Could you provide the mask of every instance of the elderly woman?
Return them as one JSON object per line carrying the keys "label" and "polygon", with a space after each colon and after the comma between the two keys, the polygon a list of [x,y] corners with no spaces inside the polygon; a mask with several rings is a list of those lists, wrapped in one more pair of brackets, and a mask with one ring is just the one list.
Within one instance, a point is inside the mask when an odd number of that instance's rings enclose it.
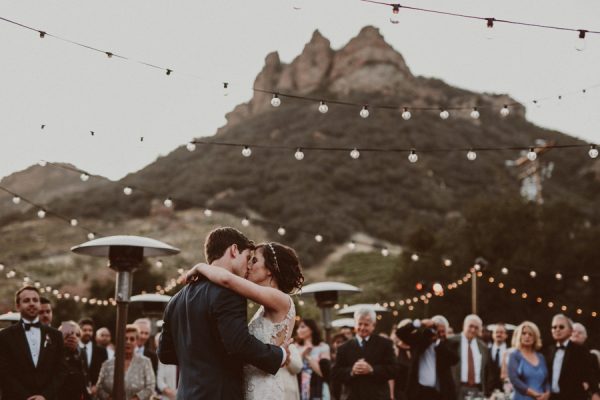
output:
{"label": "elderly woman", "polygon": [[[125,398],[128,400],[149,400],[154,393],[155,381],[155,377],[150,359],[146,357],[135,354],[136,345],[139,335],[139,331],[136,325],[127,325],[125,335]],[[115,357],[104,362],[100,371],[99,378],[97,384],[97,395],[100,400],[110,400],[112,395],[115,366]]]}
{"label": "elderly woman", "polygon": [[513,400],[526,400],[530,399],[545,400],[549,399],[550,393],[549,377],[545,359],[539,351],[542,345],[540,337],[540,332],[537,326],[532,322],[526,321],[517,327],[514,334],[513,345],[517,348],[509,355],[508,368],[508,372],[509,378],[515,390]]}

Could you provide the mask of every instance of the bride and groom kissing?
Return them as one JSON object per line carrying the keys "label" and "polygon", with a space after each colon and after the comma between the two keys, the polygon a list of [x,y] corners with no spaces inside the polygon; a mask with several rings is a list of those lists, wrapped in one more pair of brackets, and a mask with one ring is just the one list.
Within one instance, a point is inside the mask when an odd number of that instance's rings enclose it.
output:
{"label": "bride and groom kissing", "polygon": [[[164,312],[164,324],[157,354],[164,364],[178,364],[179,372],[177,399],[265,400],[283,398],[283,386],[279,369],[285,365],[289,356],[288,346],[290,342],[295,320],[295,306],[289,294],[301,289],[304,278],[297,254],[292,248],[273,242],[256,245],[235,228],[224,227],[213,230],[206,238],[204,250],[207,264],[199,263],[187,273],[186,280],[188,284],[172,297]],[[246,316],[248,299],[262,305],[248,324]]]}

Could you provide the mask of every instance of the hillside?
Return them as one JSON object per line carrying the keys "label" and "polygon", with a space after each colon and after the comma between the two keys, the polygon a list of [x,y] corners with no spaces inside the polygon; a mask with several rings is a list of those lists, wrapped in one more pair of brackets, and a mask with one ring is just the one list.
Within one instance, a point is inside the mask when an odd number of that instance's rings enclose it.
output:
{"label": "hillside", "polygon": [[[241,147],[199,146],[191,153],[183,146],[115,185],[105,185],[57,199],[51,205],[66,213],[110,220],[149,215],[152,197],[138,192],[128,197],[122,195],[122,186],[126,184],[147,188],[158,193],[188,200],[193,204],[226,210],[238,216],[255,215],[325,235],[324,246],[314,246],[313,235],[305,235],[290,229],[283,240],[297,247],[311,263],[327,255],[335,244],[344,242],[355,232],[365,232],[374,237],[401,244],[410,232],[419,227],[433,229],[460,215],[464,204],[475,195],[483,194],[492,199],[519,194],[518,172],[505,166],[505,161],[518,158],[518,151],[480,152],[475,162],[468,161],[464,152],[445,152],[421,154],[417,164],[408,163],[405,154],[383,153],[364,153],[355,161],[343,152],[307,152],[304,161],[298,161],[288,152],[255,148],[250,158],[241,157]],[[254,87],[322,98],[350,100],[372,104],[405,104],[446,107],[476,105],[481,106],[481,119],[470,119],[467,111],[455,111],[448,120],[442,120],[436,112],[415,112],[410,120],[404,121],[397,110],[374,109],[368,119],[359,118],[357,108],[331,105],[328,114],[317,113],[317,104],[285,98],[279,108],[270,107],[270,94],[258,93],[247,103],[240,105],[227,116],[229,122],[208,141],[295,146],[314,146],[432,148],[531,146],[538,138],[562,144],[581,142],[569,136],[537,127],[526,120],[524,107],[514,107],[508,117],[502,118],[498,112],[502,104],[513,101],[507,96],[475,93],[452,87],[439,80],[413,76],[399,53],[388,44],[375,28],[366,27],[342,49],[330,49],[329,41],[316,32],[301,54],[290,64],[283,64],[276,53],[267,55],[265,66],[256,79]],[[543,155],[544,160],[554,164],[553,176],[544,183],[545,202],[567,201],[593,218],[597,218],[598,182],[597,167],[583,149],[552,150]],[[276,237],[276,227],[267,226],[271,236]],[[175,204],[180,210],[191,204]]]}

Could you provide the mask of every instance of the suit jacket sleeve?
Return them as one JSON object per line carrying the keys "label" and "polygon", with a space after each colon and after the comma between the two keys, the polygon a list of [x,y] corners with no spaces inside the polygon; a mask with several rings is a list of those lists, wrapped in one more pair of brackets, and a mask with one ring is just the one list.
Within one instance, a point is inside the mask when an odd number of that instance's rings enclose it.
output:
{"label": "suit jacket sleeve", "polygon": [[59,397],[59,392],[67,375],[67,369],[66,360],[64,356],[64,346],[62,334],[57,330],[53,329],[46,333],[50,338],[50,339],[56,343],[56,362],[53,367],[52,373],[54,378],[51,381],[50,385],[43,390],[42,394],[46,399],[51,398]]}
{"label": "suit jacket sleeve", "polygon": [[441,368],[449,368],[455,365],[459,362],[459,358],[458,354],[449,347],[447,341],[445,340],[439,343],[437,349],[437,356],[441,359],[439,360]]}
{"label": "suit jacket sleeve", "polygon": [[246,316],[246,303],[244,298],[228,289],[219,288],[217,294],[212,306],[212,313],[216,321],[217,328],[226,351],[230,354],[238,357],[264,371],[274,375],[280,367],[283,360],[283,352],[281,348],[261,342],[253,336],[249,334]]}
{"label": "suit jacket sleeve", "polygon": [[352,364],[349,359],[348,351],[350,343],[345,344],[338,348],[336,360],[332,369],[331,373],[331,377],[333,381],[343,383],[347,383],[353,379],[353,377],[351,374],[352,368]]}
{"label": "suit jacket sleeve", "polygon": [[170,364],[179,365],[178,361],[173,338],[169,322],[169,318],[171,311],[172,306],[172,302],[169,302],[165,310],[163,318],[162,334],[161,334],[158,347],[157,352],[158,357],[163,364]]}
{"label": "suit jacket sleeve", "polygon": [[377,378],[382,380],[386,380],[393,379],[396,373],[396,365],[393,347],[393,343],[387,339],[381,340],[382,345],[382,356],[380,360],[377,364],[372,365],[373,371],[373,375]]}
{"label": "suit jacket sleeve", "polygon": [[13,393],[24,399],[28,397],[26,390],[16,378],[15,374],[12,371],[10,366],[12,361],[8,351],[11,347],[10,338],[9,336],[14,328],[10,327],[0,333],[0,377],[1,387],[10,389],[4,391]]}

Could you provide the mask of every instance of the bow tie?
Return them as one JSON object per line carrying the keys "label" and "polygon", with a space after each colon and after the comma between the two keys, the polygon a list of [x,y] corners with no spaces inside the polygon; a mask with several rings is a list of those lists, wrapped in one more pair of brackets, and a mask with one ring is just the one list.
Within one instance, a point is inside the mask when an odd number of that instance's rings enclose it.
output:
{"label": "bow tie", "polygon": [[565,350],[566,348],[566,346],[561,344],[557,345],[556,348],[558,350],[562,350],[560,349]]}
{"label": "bow tie", "polygon": [[40,328],[41,327],[41,323],[39,321],[34,323],[28,323],[23,321],[23,324],[25,331],[29,331],[32,327]]}

